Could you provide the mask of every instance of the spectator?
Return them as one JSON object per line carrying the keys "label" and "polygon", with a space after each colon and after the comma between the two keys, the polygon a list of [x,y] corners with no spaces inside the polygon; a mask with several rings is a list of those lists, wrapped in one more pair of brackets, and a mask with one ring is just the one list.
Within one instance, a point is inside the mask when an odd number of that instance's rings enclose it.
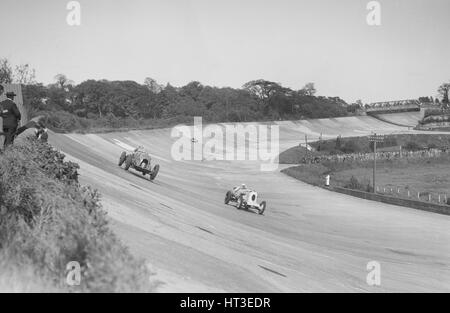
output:
{"label": "spectator", "polygon": [[0,115],[3,119],[3,132],[5,137],[4,146],[5,147],[13,143],[15,133],[17,129],[19,121],[20,121],[21,117],[20,111],[18,110],[17,106],[13,100],[16,95],[14,92],[7,92],[5,96],[8,98],[0,103]]}

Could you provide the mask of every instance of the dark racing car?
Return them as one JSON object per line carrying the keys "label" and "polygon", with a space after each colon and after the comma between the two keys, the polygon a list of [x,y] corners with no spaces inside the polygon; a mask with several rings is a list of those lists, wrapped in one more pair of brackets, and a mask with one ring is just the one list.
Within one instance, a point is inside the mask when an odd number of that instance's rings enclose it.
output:
{"label": "dark racing car", "polygon": [[120,156],[118,164],[120,166],[124,165],[124,169],[128,170],[132,168],[137,171],[142,173],[142,175],[149,175],[149,179],[152,181],[155,179],[159,171],[159,164],[156,164],[152,169],[151,164],[151,157],[144,149],[140,147],[135,150],[131,153],[123,152]]}

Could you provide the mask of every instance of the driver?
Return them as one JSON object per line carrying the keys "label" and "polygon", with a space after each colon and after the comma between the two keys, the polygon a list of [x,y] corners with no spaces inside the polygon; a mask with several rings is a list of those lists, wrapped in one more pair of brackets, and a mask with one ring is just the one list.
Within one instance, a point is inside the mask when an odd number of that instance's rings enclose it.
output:
{"label": "driver", "polygon": [[[145,156],[150,160],[142,159],[139,165],[140,167],[144,167],[149,165],[149,162],[151,162],[150,156]],[[141,145],[134,149],[134,153],[147,153],[145,149],[145,148]],[[142,158],[142,155],[141,156]]]}
{"label": "driver", "polygon": [[135,151],[133,152],[145,152],[145,148],[141,145],[139,146],[133,150]]}
{"label": "driver", "polygon": [[251,190],[247,188],[246,184],[242,184],[239,186],[237,186],[233,188],[233,193],[235,197],[239,197],[240,195],[244,195],[248,193]]}

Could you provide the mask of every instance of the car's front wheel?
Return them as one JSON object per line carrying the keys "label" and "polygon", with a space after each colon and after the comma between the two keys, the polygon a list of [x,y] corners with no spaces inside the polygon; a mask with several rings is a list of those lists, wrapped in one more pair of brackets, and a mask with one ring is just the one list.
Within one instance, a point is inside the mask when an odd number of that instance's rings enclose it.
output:
{"label": "car's front wheel", "polygon": [[122,166],[123,162],[124,163],[126,159],[126,152],[122,152],[122,154],[121,154],[119,159],[118,166]]}
{"label": "car's front wheel", "polygon": [[230,191],[229,190],[226,194],[225,198],[224,203],[227,204],[231,201],[232,196],[232,192]]}
{"label": "car's front wheel", "polygon": [[130,155],[126,157],[125,164],[125,170],[128,170],[130,167],[132,163],[132,156]]}

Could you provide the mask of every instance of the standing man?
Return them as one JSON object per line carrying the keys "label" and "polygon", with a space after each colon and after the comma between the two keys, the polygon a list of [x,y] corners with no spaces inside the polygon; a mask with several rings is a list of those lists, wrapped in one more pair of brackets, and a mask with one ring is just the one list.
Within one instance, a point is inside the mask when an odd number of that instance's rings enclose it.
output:
{"label": "standing man", "polygon": [[[4,92],[4,88],[3,85],[0,84],[0,97],[2,96]],[[0,129],[0,137],[4,135],[2,131],[2,129]],[[1,111],[1,105],[0,107],[0,113]]]}
{"label": "standing man", "polygon": [[0,103],[0,115],[3,119],[3,132],[5,137],[4,146],[5,147],[13,143],[14,139],[14,135],[17,129],[19,121],[20,121],[21,117],[20,111],[18,110],[17,106],[13,100],[16,95],[14,92],[7,92],[5,96],[8,98]]}

